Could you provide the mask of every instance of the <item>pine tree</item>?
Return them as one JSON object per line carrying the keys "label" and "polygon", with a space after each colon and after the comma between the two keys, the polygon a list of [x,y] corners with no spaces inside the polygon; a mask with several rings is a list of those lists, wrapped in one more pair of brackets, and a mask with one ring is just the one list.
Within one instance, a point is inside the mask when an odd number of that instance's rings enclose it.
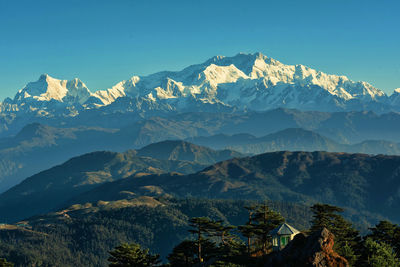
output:
{"label": "pine tree", "polygon": [[383,242],[376,242],[371,238],[367,238],[364,243],[364,248],[363,253],[360,260],[358,264],[359,266],[374,267],[400,267],[400,262],[396,255],[391,246]]}
{"label": "pine tree", "polygon": [[13,267],[14,265],[13,263],[7,262],[7,260],[3,258],[0,258],[0,267]]}
{"label": "pine tree", "polygon": [[255,238],[258,243],[259,247],[254,249],[262,249],[263,253],[267,253],[271,243],[271,237],[269,232],[285,221],[284,219],[279,213],[272,210],[264,203],[248,208],[250,216],[249,215],[249,220],[246,224],[239,227],[239,229],[243,236],[248,237],[248,253],[251,250],[250,245],[250,239]]}
{"label": "pine tree", "polygon": [[370,228],[371,232],[372,233],[366,236],[371,238],[375,241],[382,242],[386,243],[392,246],[397,255],[400,255],[400,227],[388,221],[381,221],[375,226],[376,227]]}
{"label": "pine tree", "polygon": [[[345,220],[339,213],[343,212],[344,210],[338,207],[326,204],[316,204],[311,207],[312,212],[314,213],[312,222],[312,226],[309,232],[314,232],[320,230],[325,227],[335,235],[335,241],[334,250],[344,257],[346,253],[350,261],[354,261],[354,257],[357,258],[360,252],[360,248],[361,240],[359,233],[352,225],[349,221]],[[355,254],[349,254],[351,250]],[[348,246],[352,249],[350,250],[346,247]]]}
{"label": "pine tree", "polygon": [[185,240],[176,246],[175,246],[171,254],[167,257],[171,266],[182,267],[188,267],[192,266],[196,263],[197,247],[197,243],[191,240]]}
{"label": "pine tree", "polygon": [[[197,241],[189,240],[185,240],[176,246],[175,246],[171,254],[167,257],[171,266],[182,267],[192,266],[199,263],[198,254],[198,245]],[[215,245],[215,243],[205,238],[204,238],[201,243],[203,261],[206,261],[215,256],[218,249]]]}
{"label": "pine tree", "polygon": [[247,238],[247,252],[249,256],[251,253],[251,243],[252,239],[255,235],[255,228],[253,222],[253,211],[255,208],[255,206],[248,206],[244,208],[247,209],[249,215],[248,220],[245,225],[238,226],[238,229],[241,234],[245,237]]}
{"label": "pine tree", "polygon": [[140,267],[157,266],[160,262],[160,255],[153,255],[149,254],[149,249],[142,249],[139,244],[134,243],[130,244],[124,243],[113,250],[109,252],[111,256],[108,259],[110,267]]}
{"label": "pine tree", "polygon": [[202,253],[202,243],[204,242],[205,238],[205,234],[210,233],[211,230],[212,232],[211,226],[212,222],[209,218],[205,217],[194,217],[196,218],[191,218],[189,221],[189,226],[193,228],[189,230],[189,232],[196,235],[197,239],[197,256],[200,263],[204,261]]}

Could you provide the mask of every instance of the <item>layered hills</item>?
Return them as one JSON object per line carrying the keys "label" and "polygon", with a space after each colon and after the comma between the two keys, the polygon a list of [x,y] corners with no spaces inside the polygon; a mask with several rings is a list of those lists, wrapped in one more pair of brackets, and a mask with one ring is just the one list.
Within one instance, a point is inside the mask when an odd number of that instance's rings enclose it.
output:
{"label": "layered hills", "polygon": [[[30,177],[20,184],[0,195],[0,212],[3,221],[14,221],[65,206],[76,204],[95,203],[100,200],[105,201],[116,201],[135,196],[160,196],[185,198],[190,197],[202,198],[270,200],[274,200],[303,203],[323,202],[346,207],[354,211],[379,214],[394,220],[400,220],[396,212],[400,204],[398,196],[400,156],[393,156],[320,152],[273,152],[250,157],[235,158],[217,163],[198,172],[184,175],[182,169],[192,171],[197,166],[184,160],[184,167],[181,161],[167,161],[133,156],[133,152],[126,154],[118,154],[107,152],[98,152],[70,160],[64,164]],[[180,170],[181,173],[161,173]],[[99,161],[99,155],[104,158]]]}
{"label": "layered hills", "polygon": [[227,150],[217,151],[180,141],[167,141],[151,145],[138,150],[132,150],[122,153],[99,151],[73,158],[62,164],[36,174],[32,176],[0,195],[0,221],[6,221],[22,219],[37,214],[43,213],[59,207],[68,200],[103,183],[125,178],[145,176],[151,174],[159,174],[169,172],[185,174],[193,173],[219,161],[242,155],[236,152]]}
{"label": "layered hills", "polygon": [[[390,96],[368,83],[353,81],[345,76],[327,74],[302,65],[287,65],[260,53],[241,54],[231,57],[216,56],[202,63],[189,66],[179,71],[165,71],[145,76],[133,76],[106,90],[91,91],[80,79],[60,80],[44,74],[36,81],[29,83],[14,96],[0,103],[0,224],[0,252],[19,265],[102,266],[110,249],[121,242],[134,240],[166,255],[176,243],[187,237],[188,217],[205,216],[241,225],[247,217],[244,206],[258,201],[267,201],[297,227],[303,228],[311,218],[307,206],[319,202],[345,207],[348,218],[364,229],[383,217],[399,223],[400,193],[400,153],[400,90],[396,89]],[[54,254],[48,253],[48,248],[54,248]]]}
{"label": "layered hills", "polygon": [[27,177],[61,163],[74,156],[92,151],[111,149],[118,149],[109,137],[116,133],[117,129],[108,129],[96,127],[57,128],[36,123],[26,125],[15,137],[4,138],[0,139],[0,193],[20,182]]}
{"label": "layered hills", "polygon": [[[71,158],[94,151],[112,151],[121,152],[131,149],[139,149],[150,144],[167,140],[185,139],[189,142],[219,150],[224,149],[236,150],[242,153],[258,154],[273,151],[285,150],[294,151],[322,151],[398,155],[400,151],[398,143],[400,139],[398,134],[400,122],[400,116],[396,113],[380,115],[369,113],[340,113],[336,114],[298,111],[279,109],[262,113],[250,113],[246,115],[203,113],[188,113],[167,118],[155,117],[137,122],[120,129],[89,126],[69,127],[54,127],[37,123],[27,124],[15,137],[0,138],[0,193],[17,184],[24,179],[41,171],[62,163]],[[222,153],[228,153],[222,158],[204,150],[198,151],[200,155],[195,155],[193,146],[179,146],[182,151],[173,151],[175,144],[170,142],[170,148],[165,143],[165,155],[160,151],[152,156],[156,155],[164,159],[195,160],[204,165],[209,165],[226,158],[238,156],[228,151]],[[179,153],[182,158],[176,158],[173,153]],[[183,156],[187,151],[192,158]],[[142,150],[143,156],[146,156],[146,150]]]}
{"label": "layered hills", "polygon": [[380,140],[367,140],[359,143],[351,144],[342,144],[315,132],[298,128],[288,128],[265,136],[259,137],[249,134],[239,134],[231,135],[221,134],[210,136],[201,136],[189,138],[186,140],[199,145],[206,145],[215,149],[229,148],[243,153],[258,154],[275,151],[317,151],[340,152],[376,154],[400,155],[400,147],[399,143]]}
{"label": "layered hills", "polygon": [[161,195],[165,194],[183,198],[187,197],[237,199],[265,199],[305,203],[319,202],[328,203],[361,211],[367,211],[385,216],[395,221],[400,220],[396,211],[400,204],[398,193],[400,186],[400,156],[393,156],[339,153],[319,152],[272,152],[251,157],[237,158],[218,163],[194,174],[185,175],[171,174],[153,175],[135,179],[130,178],[102,185],[73,199],[70,203],[80,203],[93,202],[99,199],[114,201],[120,199],[119,192],[128,191],[139,195],[141,189],[150,187]]}

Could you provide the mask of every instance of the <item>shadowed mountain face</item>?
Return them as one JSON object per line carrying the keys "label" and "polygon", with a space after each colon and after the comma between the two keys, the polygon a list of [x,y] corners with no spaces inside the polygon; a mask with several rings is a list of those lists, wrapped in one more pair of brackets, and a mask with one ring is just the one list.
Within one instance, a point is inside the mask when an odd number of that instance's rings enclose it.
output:
{"label": "shadowed mountain face", "polygon": [[224,150],[218,151],[202,146],[195,145],[184,141],[164,141],[157,143],[151,144],[139,150],[138,151],[138,156],[147,156],[159,159],[168,160],[181,160],[195,162],[206,165],[210,165],[220,161],[235,157],[240,157],[244,155],[242,154],[228,149]]}
{"label": "shadowed mountain face", "polygon": [[205,137],[206,136],[189,138],[188,141],[201,145],[209,144],[207,146],[217,149],[229,148],[243,153],[258,154],[275,151],[318,151],[341,152],[357,153],[376,154],[400,155],[400,146],[398,143],[379,140],[367,140],[353,145],[341,144],[312,131],[306,130],[299,128],[290,128],[258,138],[249,134],[226,135],[222,134]]}
{"label": "shadowed mountain face", "polygon": [[112,147],[116,147],[112,140],[111,136],[118,131],[114,129],[107,129],[92,127],[62,128],[56,128],[36,123],[25,126],[14,138],[8,138],[0,139],[0,193],[20,182],[27,177],[48,168],[61,163],[74,156],[92,151],[109,149]]}
{"label": "shadowed mountain face", "polygon": [[168,174],[148,176],[137,179],[126,179],[101,186],[74,199],[71,203],[83,203],[96,201],[97,199],[114,200],[119,198],[118,194],[122,191],[128,191],[139,194],[143,188],[149,187],[156,188],[160,192],[181,197],[195,197],[241,199],[267,199],[298,202],[310,202],[317,201],[364,211],[379,213],[394,220],[400,220],[397,212],[400,207],[400,198],[398,193],[400,189],[400,156],[370,156],[363,154],[356,154],[317,152],[273,152],[250,157],[229,160],[218,163],[196,174],[184,175],[172,175]]}
{"label": "shadowed mountain face", "polygon": [[285,109],[277,109],[259,113],[235,114],[191,113],[186,113],[168,117],[155,117],[133,124],[128,127],[121,129],[120,135],[127,135],[131,136],[131,142],[136,146],[141,146],[168,139],[176,140],[202,136],[210,136],[222,134],[229,135],[233,135],[246,133],[258,137],[269,135],[290,128],[301,128],[321,135],[341,144],[352,144],[362,142],[368,140],[384,140],[392,142],[400,142],[400,114],[396,113],[390,113],[379,115],[372,112],[345,112],[337,113],[315,112],[309,112]]}
{"label": "shadowed mountain face", "polygon": [[[156,117],[140,121],[120,129],[114,129],[91,127],[56,128],[36,123],[27,125],[21,132],[14,137],[0,139],[0,192],[4,191],[29,176],[63,162],[72,157],[93,151],[106,150],[121,152],[130,149],[136,149],[152,143],[167,140],[186,140],[202,145],[210,146],[216,149],[232,148],[241,152],[255,154],[273,151],[285,150],[298,151],[313,151],[358,152],[376,154],[400,154],[400,149],[398,143],[400,139],[400,115],[395,113],[379,115],[369,112],[330,113],[316,112],[307,112],[283,109],[279,109],[261,113],[249,113],[245,115],[217,113],[186,113],[166,118]],[[103,121],[105,126],[109,127],[121,119],[118,114],[114,114],[110,117],[105,116]],[[208,153],[201,160],[205,165],[221,159]],[[66,121],[56,121],[64,123],[61,127],[66,127],[70,124]],[[88,125],[93,125],[94,120],[88,118]],[[186,150],[190,147],[180,150],[180,156]]]}
{"label": "shadowed mountain face", "polygon": [[211,147],[220,149],[225,148],[231,148],[244,153],[258,154],[273,151],[282,151],[286,150],[291,151],[333,151],[340,152],[345,151],[345,146],[314,132],[298,128],[289,128],[284,130],[258,138],[249,134],[238,134],[230,136],[228,135],[218,135],[207,137],[199,137],[189,138],[188,141],[201,145],[207,144]]}
{"label": "shadowed mountain face", "polygon": [[20,219],[56,208],[72,197],[91,189],[103,183],[117,180],[132,176],[137,177],[152,174],[159,174],[169,172],[175,172],[185,174],[193,173],[207,167],[204,163],[211,164],[242,154],[230,150],[217,151],[180,141],[165,141],[143,148],[137,151],[131,150],[124,153],[108,152],[94,152],[73,158],[63,164],[29,177],[21,183],[0,195],[0,221],[7,221]]}

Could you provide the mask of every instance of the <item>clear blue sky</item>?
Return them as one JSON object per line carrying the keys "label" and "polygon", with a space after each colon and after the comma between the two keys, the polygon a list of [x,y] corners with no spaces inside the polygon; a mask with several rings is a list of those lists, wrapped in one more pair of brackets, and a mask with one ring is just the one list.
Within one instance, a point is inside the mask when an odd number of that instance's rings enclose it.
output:
{"label": "clear blue sky", "polygon": [[163,70],[178,70],[191,64],[200,63],[215,55],[231,56],[241,52],[260,52],[288,64],[303,64],[328,73],[348,75],[352,80],[364,80],[389,93],[400,86],[400,1],[354,1],[350,0],[286,1],[225,1],[221,0],[185,1],[138,1],[111,1],[68,0],[36,1],[0,0],[0,100],[13,95],[28,82],[37,80],[41,73],[47,73],[54,77],[65,79],[79,78],[85,82],[92,91],[108,88],[120,81],[135,75],[143,75]]}

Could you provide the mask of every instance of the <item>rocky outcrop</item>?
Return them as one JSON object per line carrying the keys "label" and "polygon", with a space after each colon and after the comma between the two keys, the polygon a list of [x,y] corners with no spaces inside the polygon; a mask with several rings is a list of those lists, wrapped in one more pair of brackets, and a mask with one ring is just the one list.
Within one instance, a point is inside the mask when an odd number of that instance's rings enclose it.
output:
{"label": "rocky outcrop", "polygon": [[320,231],[316,232],[309,236],[308,236],[303,233],[296,235],[292,241],[281,251],[270,254],[265,265],[267,267],[273,266],[298,267],[308,266],[323,267],[345,267],[349,266],[348,261],[333,250],[334,240],[334,235],[327,229],[325,228]]}

